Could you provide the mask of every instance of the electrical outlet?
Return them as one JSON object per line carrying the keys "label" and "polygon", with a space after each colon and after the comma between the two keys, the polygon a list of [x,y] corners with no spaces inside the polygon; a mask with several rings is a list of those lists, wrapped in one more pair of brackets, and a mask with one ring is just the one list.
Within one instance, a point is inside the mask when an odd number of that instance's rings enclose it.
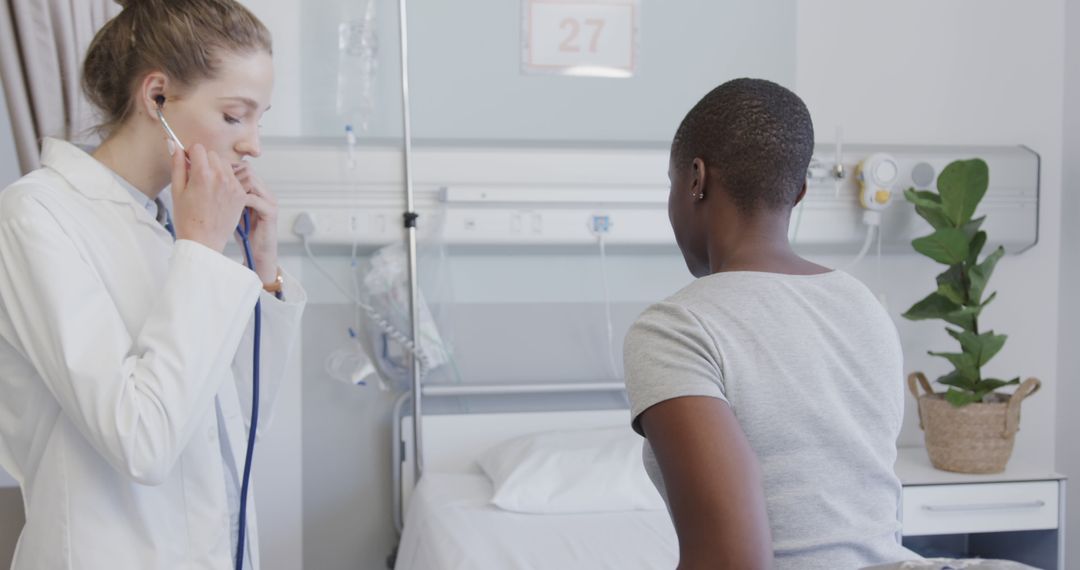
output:
{"label": "electrical outlet", "polygon": [[294,234],[300,237],[311,236],[316,232],[317,228],[316,222],[312,214],[306,211],[301,211],[294,219],[292,230]]}
{"label": "electrical outlet", "polygon": [[590,232],[595,235],[606,234],[610,233],[613,223],[611,216],[604,214],[594,214],[589,218],[588,227]]}

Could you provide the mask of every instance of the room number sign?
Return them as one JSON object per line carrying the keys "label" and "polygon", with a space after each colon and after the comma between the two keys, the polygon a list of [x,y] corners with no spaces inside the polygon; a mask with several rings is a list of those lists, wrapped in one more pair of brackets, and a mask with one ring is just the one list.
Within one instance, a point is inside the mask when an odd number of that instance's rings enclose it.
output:
{"label": "room number sign", "polygon": [[632,77],[636,69],[639,3],[629,0],[523,0],[523,49],[522,68],[525,73],[604,77]]}

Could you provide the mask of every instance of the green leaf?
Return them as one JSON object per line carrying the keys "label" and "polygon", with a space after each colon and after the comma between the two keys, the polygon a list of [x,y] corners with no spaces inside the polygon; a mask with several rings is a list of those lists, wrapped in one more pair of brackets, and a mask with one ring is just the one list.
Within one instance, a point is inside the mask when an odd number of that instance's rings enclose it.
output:
{"label": "green leaf", "polygon": [[999,246],[996,250],[985,258],[983,262],[973,267],[970,273],[971,284],[970,293],[971,300],[976,303],[980,302],[982,294],[984,293],[986,285],[998,262],[1004,254],[1004,248]]}
{"label": "green leaf", "polygon": [[960,376],[969,379],[978,379],[978,370],[973,356],[966,353],[942,353],[930,351],[930,355],[941,357],[950,361],[956,369]]}
{"label": "green leaf", "polygon": [[920,320],[944,318],[949,314],[961,309],[960,305],[937,293],[933,293],[911,307],[902,317],[912,320]]}
{"label": "green leaf", "polygon": [[966,306],[960,308],[945,315],[941,318],[954,325],[958,326],[967,331],[974,331],[977,318],[981,311],[981,306]]}
{"label": "green leaf", "polygon": [[943,283],[938,286],[937,294],[945,297],[949,300],[959,305],[964,304],[966,300],[963,292],[953,284],[947,283]]}
{"label": "green leaf", "polygon": [[980,367],[984,365],[1001,351],[1007,340],[1008,336],[994,334],[992,330],[978,336],[979,353],[975,357],[976,361]]}
{"label": "green leaf", "polygon": [[963,225],[962,229],[971,241],[979,232],[986,218],[985,215],[978,218],[974,219]]}
{"label": "green leaf", "polygon": [[1015,378],[1008,381],[997,379],[986,379],[979,382],[974,386],[974,390],[986,393],[989,393],[1002,387],[1009,385],[1016,385],[1020,383],[1020,378]]}
{"label": "green leaf", "polygon": [[945,315],[943,319],[952,324],[959,326],[965,330],[974,332],[976,330],[977,318],[988,304],[996,298],[996,293],[993,293],[987,300],[978,305],[972,306],[965,306],[958,310]]}
{"label": "green leaf", "polygon": [[981,253],[987,241],[987,233],[984,231],[978,231],[972,239],[969,245],[969,253],[967,261],[968,265],[972,266],[976,265],[978,257]]}
{"label": "green leaf", "polygon": [[915,206],[916,213],[924,219],[936,230],[952,228],[955,227],[946,215],[943,210],[926,208],[919,206]]}
{"label": "green leaf", "polygon": [[969,331],[956,331],[948,329],[947,333],[960,342],[963,352],[971,356],[976,366],[980,368],[1001,350],[1007,339],[1007,335],[997,335],[990,331],[978,335]]}
{"label": "green leaf", "polygon": [[960,265],[954,265],[944,272],[937,276],[938,289],[937,293],[945,297],[957,305],[964,305],[967,301],[967,285],[962,268]]}
{"label": "green leaf", "polygon": [[969,250],[968,243],[969,241],[963,230],[952,228],[944,228],[936,231],[929,236],[913,240],[912,244],[915,250],[941,263],[948,265],[953,265],[961,263],[967,259]]}
{"label": "green leaf", "polygon": [[937,193],[928,191],[920,191],[913,188],[908,188],[904,193],[906,200],[915,206],[916,213],[926,220],[935,230],[954,227],[944,212],[941,198]]}
{"label": "green leaf", "polygon": [[958,390],[954,389],[950,389],[945,395],[945,399],[951,404],[956,407],[962,407],[980,400],[981,398],[971,392]]}
{"label": "green leaf", "polygon": [[955,387],[962,390],[973,390],[977,382],[977,379],[965,376],[960,370],[955,370],[938,379],[937,382],[944,385]]}
{"label": "green leaf", "polygon": [[937,210],[942,210],[943,207],[941,198],[937,193],[929,191],[922,191],[912,188],[908,188],[904,193],[905,199],[909,202],[916,206]]}
{"label": "green leaf", "polygon": [[987,191],[989,180],[989,174],[987,165],[982,159],[975,159],[954,161],[947,166],[938,177],[938,187],[944,212],[955,227],[960,227],[969,222],[979,203]]}

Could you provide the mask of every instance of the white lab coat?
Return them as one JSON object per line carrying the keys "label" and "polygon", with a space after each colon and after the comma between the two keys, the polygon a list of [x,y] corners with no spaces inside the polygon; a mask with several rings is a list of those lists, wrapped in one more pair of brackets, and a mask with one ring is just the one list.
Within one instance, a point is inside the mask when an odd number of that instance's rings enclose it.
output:
{"label": "white lab coat", "polygon": [[[88,569],[132,570],[232,568],[230,513],[227,502],[224,440],[229,443],[236,473],[242,473],[250,408],[252,311],[257,298],[263,299],[260,432],[268,423],[289,352],[296,341],[306,294],[286,276],[285,303],[262,291],[259,277],[236,261],[192,241],[176,241],[125,190],[107,168],[69,142],[45,140],[41,168],[0,192],[0,464],[21,483],[27,517],[12,567],[17,570]],[[259,567],[254,509],[249,500],[249,554],[254,570]],[[227,434],[219,440],[219,414]],[[252,476],[258,479],[258,450]]]}

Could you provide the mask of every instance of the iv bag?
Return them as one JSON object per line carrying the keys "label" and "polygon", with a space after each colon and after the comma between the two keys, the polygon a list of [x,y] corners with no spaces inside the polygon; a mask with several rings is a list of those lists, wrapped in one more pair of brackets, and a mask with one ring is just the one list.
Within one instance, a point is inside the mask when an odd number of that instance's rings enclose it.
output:
{"label": "iv bag", "polygon": [[373,114],[375,105],[374,86],[378,60],[378,46],[376,30],[375,9],[376,0],[368,0],[362,16],[358,18],[348,19],[338,25],[338,61],[336,107],[337,114],[344,124],[351,125],[361,133],[367,131]]}

